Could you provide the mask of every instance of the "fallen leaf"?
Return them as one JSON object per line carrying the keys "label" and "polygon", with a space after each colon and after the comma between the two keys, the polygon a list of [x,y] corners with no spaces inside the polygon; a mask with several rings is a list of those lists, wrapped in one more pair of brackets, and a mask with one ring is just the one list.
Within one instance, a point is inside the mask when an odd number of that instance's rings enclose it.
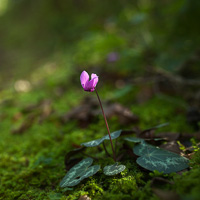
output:
{"label": "fallen leaf", "polygon": [[79,196],[81,197],[77,200],[91,200],[91,198],[86,195],[82,195],[84,196]]}
{"label": "fallen leaf", "polygon": [[181,151],[177,142],[175,141],[171,141],[164,144],[161,144],[159,147],[166,150],[179,154],[181,154],[182,151]]}
{"label": "fallen leaf", "polygon": [[180,196],[176,193],[173,191],[162,190],[157,188],[152,188],[153,192],[162,200],[180,200]]}
{"label": "fallen leaf", "polygon": [[40,112],[39,119],[39,123],[41,123],[46,119],[53,113],[52,102],[50,99],[47,99],[43,101],[42,102],[39,107]]}
{"label": "fallen leaf", "polygon": [[[120,124],[124,125],[132,123],[135,123],[139,121],[139,118],[135,115],[127,108],[118,103],[115,103],[107,105],[105,107],[105,115],[109,118],[113,118],[111,117],[116,116],[119,120]],[[101,110],[98,110],[96,114],[96,115],[100,115],[101,114]]]}
{"label": "fallen leaf", "polygon": [[12,130],[11,133],[14,134],[22,134],[28,129],[32,126],[37,116],[37,114],[32,114],[28,116],[22,123],[19,127]]}
{"label": "fallen leaf", "polygon": [[[95,118],[103,114],[101,110],[98,102],[96,98],[91,98],[87,97],[80,106],[73,108],[73,109],[62,116],[61,115],[61,120],[64,124],[65,123],[71,120],[76,120],[78,121],[80,126],[84,128],[88,126],[94,119]],[[114,115],[119,121],[119,123],[125,125],[125,124],[136,123],[139,121],[139,118],[135,115],[127,108],[117,103],[112,103],[108,101],[104,101],[103,104],[105,114],[108,119],[113,117]]]}
{"label": "fallen leaf", "polygon": [[159,133],[155,136],[162,138],[163,138],[168,141],[175,141],[179,139],[180,135],[180,133],[166,132],[161,132],[163,133]]}
{"label": "fallen leaf", "polygon": [[161,177],[154,177],[151,181],[151,186],[154,187],[157,185],[160,185],[158,186],[162,185],[169,184],[173,185],[175,183],[173,181],[169,181],[168,179]]}
{"label": "fallen leaf", "polygon": [[155,130],[163,127],[169,125],[169,123],[162,123],[164,124],[160,124],[150,128],[144,130],[139,132],[139,133],[138,137],[145,138],[149,138],[150,139],[154,138],[154,134]]}

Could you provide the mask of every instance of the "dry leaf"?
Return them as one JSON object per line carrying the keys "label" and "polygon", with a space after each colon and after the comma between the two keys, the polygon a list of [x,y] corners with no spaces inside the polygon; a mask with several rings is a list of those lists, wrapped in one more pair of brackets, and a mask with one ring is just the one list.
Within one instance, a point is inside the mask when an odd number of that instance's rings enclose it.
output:
{"label": "dry leaf", "polygon": [[176,193],[173,191],[167,191],[156,188],[152,188],[153,192],[162,200],[180,200],[180,196]]}
{"label": "dry leaf", "polygon": [[79,196],[81,197],[77,200],[91,200],[91,198],[86,195],[82,195],[84,196]]}
{"label": "dry leaf", "polygon": [[[82,127],[86,127],[92,122],[94,118],[102,114],[102,112],[99,105],[98,100],[94,98],[89,98],[87,97],[80,106],[77,107],[66,113],[65,115],[61,116],[61,120],[65,123],[71,120],[76,120],[78,121],[80,126]],[[117,103],[111,103],[107,101],[108,102],[103,102],[104,111],[106,116],[108,119],[114,117],[112,116],[116,116],[121,124],[125,124],[134,123],[138,122],[139,118],[135,115],[127,108]]]}

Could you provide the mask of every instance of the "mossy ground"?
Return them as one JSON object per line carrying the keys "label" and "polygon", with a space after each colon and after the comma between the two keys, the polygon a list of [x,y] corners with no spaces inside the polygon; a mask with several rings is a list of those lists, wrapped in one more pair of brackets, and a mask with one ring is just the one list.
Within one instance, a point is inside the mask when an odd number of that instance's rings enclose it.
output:
{"label": "mossy ground", "polygon": [[[1,119],[0,130],[1,137],[0,146],[0,175],[1,179],[0,195],[0,199],[15,199],[26,200],[30,199],[71,200],[79,199],[80,196],[87,195],[93,199],[160,199],[152,192],[151,185],[151,177],[149,172],[143,170],[133,161],[129,159],[121,162],[127,166],[126,170],[118,175],[109,177],[104,175],[101,170],[95,175],[83,181],[78,185],[74,187],[72,191],[64,191],[59,187],[59,183],[66,173],[65,168],[64,161],[66,153],[73,149],[81,143],[101,137],[106,134],[106,130],[103,119],[101,116],[86,129],[79,128],[76,121],[71,121],[65,124],[61,123],[59,116],[79,104],[82,99],[87,95],[95,95],[92,93],[86,93],[82,91],[78,81],[79,74],[76,74],[75,84],[70,84],[71,76],[74,77],[73,73],[69,74],[68,70],[58,69],[45,76],[45,81],[41,82],[44,78],[38,79],[31,91],[24,93],[19,93],[11,89],[2,91],[1,94],[2,97],[0,119]],[[127,106],[136,114],[140,117],[140,123],[137,125],[143,128],[148,128],[161,123],[170,122],[169,126],[162,128],[163,131],[178,132],[192,132],[192,128],[187,125],[183,114],[185,101],[176,98],[172,99],[158,95],[153,97],[145,103],[139,104],[134,101],[135,89],[132,89],[120,97],[112,99],[121,103]],[[185,199],[191,197],[191,199],[197,199],[200,190],[199,171],[199,152],[197,152],[192,160],[192,169],[183,175],[172,174],[168,179],[176,181],[173,186],[166,186],[166,189],[174,190]],[[40,122],[41,113],[38,107],[26,113],[23,109],[46,99],[51,100],[52,114]],[[15,133],[11,130],[18,128],[21,124],[26,122],[28,118],[32,114],[36,114],[36,117],[31,125],[24,132]],[[109,120],[111,131],[127,128],[128,130],[135,125],[124,126],[120,125],[115,117]],[[115,91],[114,86],[110,85],[109,88],[99,89],[101,96],[106,99],[106,96],[114,96]],[[93,156],[98,156],[102,159],[97,163],[104,166],[113,160],[105,158],[104,154],[100,153]],[[90,148],[87,151],[88,154],[95,154],[94,149]],[[52,73],[54,73],[54,78],[52,78]]]}

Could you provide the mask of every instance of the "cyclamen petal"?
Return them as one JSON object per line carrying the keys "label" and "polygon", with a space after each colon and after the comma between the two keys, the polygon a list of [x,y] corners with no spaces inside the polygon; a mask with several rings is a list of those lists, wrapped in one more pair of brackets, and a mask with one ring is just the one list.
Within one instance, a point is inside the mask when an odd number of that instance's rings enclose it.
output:
{"label": "cyclamen petal", "polygon": [[96,74],[92,73],[91,75],[91,79],[98,78],[98,76]]}
{"label": "cyclamen petal", "polygon": [[80,81],[83,88],[84,88],[84,87],[89,80],[89,76],[87,72],[85,71],[83,71],[80,76]]}
{"label": "cyclamen petal", "polygon": [[89,92],[93,92],[94,91],[96,86],[98,82],[98,77],[97,75],[92,73],[91,78],[91,80],[89,80],[89,76],[87,72],[85,71],[84,70],[81,74],[80,78],[81,84],[84,90]]}
{"label": "cyclamen petal", "polygon": [[85,86],[84,90],[86,91],[93,92],[95,88],[94,85],[94,79],[93,79],[89,81],[88,81]]}
{"label": "cyclamen petal", "polygon": [[92,79],[94,79],[94,86],[95,88],[98,82],[98,76],[97,75],[92,73],[91,76]]}

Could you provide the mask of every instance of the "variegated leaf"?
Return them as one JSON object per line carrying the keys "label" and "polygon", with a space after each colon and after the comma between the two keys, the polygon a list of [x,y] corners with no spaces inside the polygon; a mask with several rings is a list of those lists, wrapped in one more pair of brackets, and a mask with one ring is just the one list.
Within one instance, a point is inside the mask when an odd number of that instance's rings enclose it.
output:
{"label": "variegated leaf", "polygon": [[151,171],[157,170],[157,171],[165,173],[177,172],[189,167],[188,164],[188,159],[177,154],[151,145],[144,142],[142,142],[134,147],[133,150],[133,151],[136,155],[140,156],[136,161],[139,165]]}
{"label": "variegated leaf", "polygon": [[127,167],[123,165],[118,165],[118,163],[116,163],[112,165],[105,166],[103,170],[104,174],[110,176],[115,175],[123,171],[125,171],[123,170]]}
{"label": "variegated leaf", "polygon": [[92,162],[93,164],[93,159],[91,158],[86,158],[77,164],[69,170],[63,179],[60,183],[60,187],[70,187],[74,186],[78,184],[84,179],[95,174],[100,168],[100,166],[98,165],[91,166]]}

